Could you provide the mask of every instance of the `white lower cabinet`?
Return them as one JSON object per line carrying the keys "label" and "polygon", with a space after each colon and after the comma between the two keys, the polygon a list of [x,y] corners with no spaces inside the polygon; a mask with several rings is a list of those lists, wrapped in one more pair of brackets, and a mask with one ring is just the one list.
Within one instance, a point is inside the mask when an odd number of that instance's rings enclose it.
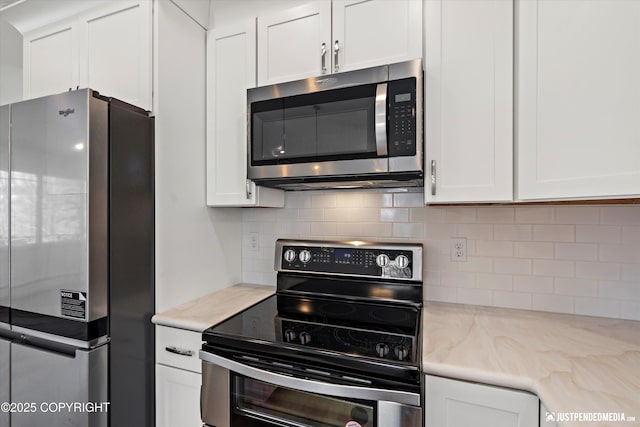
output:
{"label": "white lower cabinet", "polygon": [[198,355],[198,351],[201,346],[201,333],[156,325],[156,427],[202,427],[200,412],[201,365]]}
{"label": "white lower cabinet", "polygon": [[539,427],[539,401],[537,396],[526,392],[427,375],[425,385],[425,427],[457,427],[480,426],[503,427]]}

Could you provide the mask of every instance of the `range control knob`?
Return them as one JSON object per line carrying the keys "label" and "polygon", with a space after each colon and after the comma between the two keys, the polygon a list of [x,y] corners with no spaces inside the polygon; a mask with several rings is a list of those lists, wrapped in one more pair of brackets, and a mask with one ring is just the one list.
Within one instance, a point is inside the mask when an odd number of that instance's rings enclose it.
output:
{"label": "range control knob", "polygon": [[379,254],[376,258],[376,264],[380,267],[385,267],[389,265],[390,259],[388,255],[384,254]]}
{"label": "range control knob", "polygon": [[286,342],[292,342],[294,341],[296,337],[296,333],[292,330],[291,329],[287,329],[284,333],[284,337]]}
{"label": "range control knob", "polygon": [[409,264],[409,260],[407,256],[403,255],[398,255],[395,260],[395,263],[398,268],[402,268],[402,269],[406,268]]}
{"label": "range control knob", "polygon": [[394,353],[396,357],[399,361],[403,361],[408,357],[409,353],[409,352],[406,346],[402,345],[399,345],[394,348]]}
{"label": "range control knob", "polygon": [[300,342],[303,346],[304,345],[308,344],[311,340],[311,335],[307,332],[301,332],[299,336]]}
{"label": "range control knob", "polygon": [[299,257],[300,261],[306,264],[306,263],[310,261],[311,257],[311,255],[310,251],[306,250],[302,250],[299,255]]}
{"label": "range control knob", "polygon": [[382,358],[387,356],[389,352],[389,347],[387,344],[383,343],[378,343],[376,346],[376,352],[378,356]]}
{"label": "range control knob", "polygon": [[284,254],[284,260],[290,263],[293,262],[296,258],[296,254],[294,250],[292,249],[287,249]]}

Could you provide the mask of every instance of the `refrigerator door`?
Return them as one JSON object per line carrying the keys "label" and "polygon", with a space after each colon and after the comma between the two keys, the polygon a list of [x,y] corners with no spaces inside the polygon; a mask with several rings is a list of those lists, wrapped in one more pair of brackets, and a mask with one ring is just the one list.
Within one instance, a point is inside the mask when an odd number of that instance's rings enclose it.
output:
{"label": "refrigerator door", "polygon": [[16,402],[27,402],[35,404],[35,412],[20,412],[11,414],[11,427],[22,427],[45,426],[52,427],[107,427],[109,406],[103,404],[98,412],[96,405],[107,401],[108,344],[92,350],[75,349],[67,354],[42,348],[13,343],[11,347],[11,401]]}
{"label": "refrigerator door", "polygon": [[10,220],[11,270],[11,323],[16,326],[82,341],[90,341],[106,333],[107,296],[108,202],[108,186],[107,182],[108,152],[107,103],[94,98],[89,90],[80,90],[12,104],[11,117],[12,131],[10,192],[12,200]]}
{"label": "refrigerator door", "polygon": [[9,257],[9,181],[10,161],[9,152],[10,130],[10,105],[0,106],[0,325],[9,323],[9,311],[10,303],[9,282],[10,278],[9,271],[10,262]]}
{"label": "refrigerator door", "polygon": [[[9,402],[11,401],[10,396],[10,348],[11,344],[10,341],[0,338],[0,403]],[[9,413],[5,411],[0,411],[0,426],[9,426]]]}

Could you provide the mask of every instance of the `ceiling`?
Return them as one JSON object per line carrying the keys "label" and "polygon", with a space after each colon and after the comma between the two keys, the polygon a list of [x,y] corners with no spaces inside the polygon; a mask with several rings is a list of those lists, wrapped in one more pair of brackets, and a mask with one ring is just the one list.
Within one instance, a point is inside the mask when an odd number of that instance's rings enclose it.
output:
{"label": "ceiling", "polygon": [[109,0],[0,0],[0,17],[8,22],[23,34],[47,24],[61,20],[106,3]]}

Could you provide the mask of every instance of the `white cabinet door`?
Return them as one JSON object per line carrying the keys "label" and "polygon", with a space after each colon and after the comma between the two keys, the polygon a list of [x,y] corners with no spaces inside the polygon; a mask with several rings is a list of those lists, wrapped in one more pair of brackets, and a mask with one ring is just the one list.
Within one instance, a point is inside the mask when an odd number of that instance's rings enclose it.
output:
{"label": "white cabinet door", "polygon": [[[425,48],[425,141],[426,146],[425,199],[428,203],[511,201],[513,196],[513,2],[509,0],[463,0],[459,1],[429,0],[424,4]],[[435,174],[435,187],[431,182],[431,173]]]}
{"label": "white cabinet door", "polygon": [[[322,74],[331,72],[331,2],[327,0],[322,0],[267,16],[258,17],[257,22],[258,58],[258,86],[318,76]],[[322,68],[323,58],[321,53],[323,45],[325,50],[324,58],[325,72]]]}
{"label": "white cabinet door", "polygon": [[538,427],[539,407],[539,400],[535,395],[524,392],[426,375],[425,391],[426,400],[425,417],[425,427],[459,427],[480,426],[503,427]]}
{"label": "white cabinet door", "polygon": [[[353,70],[409,60],[422,57],[422,27],[421,23],[422,11],[422,0],[333,0],[333,16],[332,27],[333,35],[331,47],[333,62],[333,72]],[[338,44],[337,59],[335,49]]]}
{"label": "white cabinet door", "polygon": [[542,1],[527,0],[519,2],[518,73],[518,195],[520,199],[588,198],[636,196],[640,193],[640,75],[640,2],[623,0],[574,1],[570,0]]}
{"label": "white cabinet door", "polygon": [[202,422],[200,416],[200,394],[201,378],[200,374],[156,364],[156,427],[202,427]]}
{"label": "white cabinet door", "polygon": [[80,87],[89,87],[107,95],[146,109],[151,111],[152,63],[151,0],[134,1],[114,2],[107,7],[82,15],[80,19],[82,31],[81,44]]}
{"label": "white cabinet door", "polygon": [[24,99],[29,99],[64,92],[79,85],[78,29],[77,20],[72,19],[33,31],[23,36],[23,81]]}
{"label": "white cabinet door", "polygon": [[255,87],[256,77],[255,64],[256,58],[255,23],[249,22],[245,24],[209,31],[207,41],[207,206],[284,206],[284,193],[280,190],[257,187],[253,182],[247,180],[247,89]]}

